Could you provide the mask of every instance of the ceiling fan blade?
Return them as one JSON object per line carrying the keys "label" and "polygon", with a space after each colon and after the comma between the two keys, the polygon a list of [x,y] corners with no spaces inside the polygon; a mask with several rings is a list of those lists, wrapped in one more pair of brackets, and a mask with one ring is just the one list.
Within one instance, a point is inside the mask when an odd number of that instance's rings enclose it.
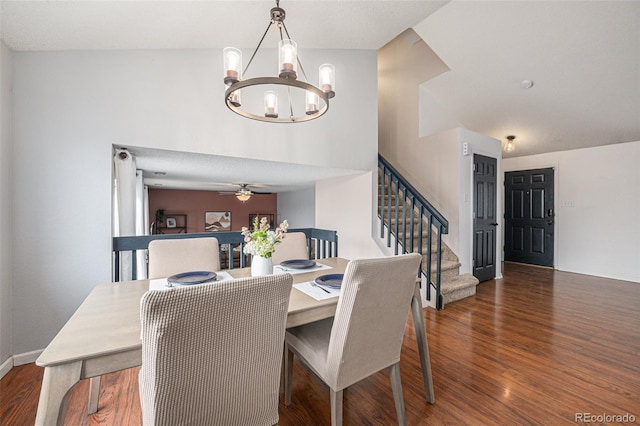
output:
{"label": "ceiling fan blade", "polygon": [[[253,191],[250,184],[238,184],[239,188],[235,191],[218,191],[218,195],[234,195],[238,196],[243,192],[247,193],[249,196],[260,195],[270,195],[273,193],[271,192]],[[260,185],[256,185],[257,187],[262,186]]]}

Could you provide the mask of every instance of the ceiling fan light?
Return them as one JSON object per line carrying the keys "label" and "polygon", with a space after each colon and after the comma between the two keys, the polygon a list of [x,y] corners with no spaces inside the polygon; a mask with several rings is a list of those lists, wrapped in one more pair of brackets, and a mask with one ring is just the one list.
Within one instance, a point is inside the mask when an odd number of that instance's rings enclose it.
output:
{"label": "ceiling fan light", "polygon": [[236,198],[242,202],[245,202],[249,200],[251,198],[251,194],[241,193],[236,193]]}
{"label": "ceiling fan light", "polygon": [[236,198],[241,201],[245,202],[250,199],[253,194],[251,190],[247,188],[245,184],[243,184],[235,193]]}

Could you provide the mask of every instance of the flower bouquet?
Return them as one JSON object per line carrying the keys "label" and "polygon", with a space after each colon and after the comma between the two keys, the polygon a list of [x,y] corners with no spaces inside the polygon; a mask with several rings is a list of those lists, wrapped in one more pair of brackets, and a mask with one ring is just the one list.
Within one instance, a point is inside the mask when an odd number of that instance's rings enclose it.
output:
{"label": "flower bouquet", "polygon": [[273,273],[272,255],[275,249],[276,244],[280,243],[285,236],[288,227],[288,223],[285,219],[275,230],[271,230],[266,216],[259,220],[256,216],[253,225],[253,232],[246,227],[243,227],[241,232],[244,237],[245,246],[244,247],[244,254],[252,254],[251,269],[252,276],[268,275]]}
{"label": "flower bouquet", "polygon": [[286,219],[274,230],[270,229],[267,217],[260,218],[256,217],[253,224],[253,231],[246,227],[243,227],[241,232],[244,237],[245,246],[244,247],[244,253],[265,258],[271,258],[276,245],[284,238],[288,227],[288,223]]}

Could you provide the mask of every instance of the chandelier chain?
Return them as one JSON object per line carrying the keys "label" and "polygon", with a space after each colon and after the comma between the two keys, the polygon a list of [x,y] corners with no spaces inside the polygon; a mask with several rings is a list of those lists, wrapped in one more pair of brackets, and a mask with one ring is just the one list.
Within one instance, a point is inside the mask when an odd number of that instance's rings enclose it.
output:
{"label": "chandelier chain", "polygon": [[262,43],[273,23],[271,20],[253,53],[247,65],[243,71],[241,76],[243,79],[245,75],[250,66]]}

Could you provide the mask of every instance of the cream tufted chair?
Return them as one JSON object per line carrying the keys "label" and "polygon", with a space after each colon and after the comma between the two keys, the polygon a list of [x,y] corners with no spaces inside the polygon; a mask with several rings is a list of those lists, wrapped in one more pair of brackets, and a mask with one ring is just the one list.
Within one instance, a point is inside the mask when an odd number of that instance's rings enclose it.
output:
{"label": "cream tufted chair", "polygon": [[277,265],[281,262],[286,260],[301,259],[309,259],[307,244],[307,238],[305,234],[301,232],[293,232],[291,233],[287,233],[280,243],[276,245],[272,257],[273,264]]}
{"label": "cream tufted chair", "polygon": [[342,425],[343,389],[385,368],[390,367],[391,381],[399,424],[405,425],[406,421],[399,368],[400,354],[405,327],[414,293],[421,256],[415,252],[411,254],[374,259],[353,260],[347,265],[334,318],[324,320],[289,329],[286,333],[285,380],[285,405],[291,404],[293,361],[294,353],[330,387],[332,425]]}
{"label": "cream tufted chair", "polygon": [[215,238],[189,238],[187,239],[170,239],[154,240],[149,243],[149,279],[164,278],[178,273],[196,271],[220,271],[220,265],[218,240]]}
{"label": "cream tufted chair", "polygon": [[278,274],[162,290],[151,290],[144,295],[141,301],[142,363],[139,380],[143,422],[144,426],[181,425],[223,425],[227,426],[272,425],[278,423],[278,402],[284,337],[292,279],[291,274]]}

